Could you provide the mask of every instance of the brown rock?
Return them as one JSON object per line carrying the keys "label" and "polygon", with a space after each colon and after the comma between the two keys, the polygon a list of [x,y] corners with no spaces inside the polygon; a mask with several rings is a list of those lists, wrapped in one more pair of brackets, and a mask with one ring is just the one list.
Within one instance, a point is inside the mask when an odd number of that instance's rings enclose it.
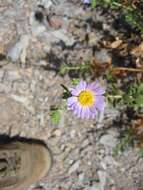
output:
{"label": "brown rock", "polygon": [[50,21],[50,25],[55,29],[57,29],[61,28],[62,24],[62,19],[61,19],[57,16],[52,16],[49,21]]}

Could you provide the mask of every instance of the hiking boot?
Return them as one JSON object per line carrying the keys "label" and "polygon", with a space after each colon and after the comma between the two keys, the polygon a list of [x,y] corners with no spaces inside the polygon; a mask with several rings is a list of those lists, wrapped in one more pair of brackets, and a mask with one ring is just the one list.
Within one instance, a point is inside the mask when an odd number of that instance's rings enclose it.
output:
{"label": "hiking boot", "polygon": [[11,142],[6,144],[0,145],[0,190],[20,190],[26,188],[27,188],[32,184],[39,180],[46,175],[49,170],[51,166],[52,161],[50,152],[49,151],[44,145],[38,144],[15,141],[16,142]]}

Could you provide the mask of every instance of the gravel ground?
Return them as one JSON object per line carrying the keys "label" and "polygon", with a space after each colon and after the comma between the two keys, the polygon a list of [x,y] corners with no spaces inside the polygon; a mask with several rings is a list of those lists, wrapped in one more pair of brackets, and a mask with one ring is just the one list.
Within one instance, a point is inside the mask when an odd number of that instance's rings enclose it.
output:
{"label": "gravel ground", "polygon": [[[119,130],[113,121],[117,120],[120,116],[120,111],[108,105],[105,110],[104,117],[101,115],[94,121],[77,119],[70,111],[63,114],[59,124],[54,126],[51,122],[49,114],[51,106],[61,104],[61,99],[62,89],[60,85],[62,83],[68,85],[72,84],[69,75],[62,77],[56,73],[56,69],[63,63],[75,63],[89,60],[93,54],[93,47],[98,47],[100,42],[104,36],[104,30],[111,32],[111,35],[116,35],[116,31],[111,29],[112,18],[108,20],[106,16],[101,16],[100,11],[93,12],[88,8],[84,9],[79,1],[62,0],[58,1],[42,0],[0,0],[0,99],[0,133],[12,136],[18,136],[30,138],[35,138],[43,140],[51,150],[53,155],[53,167],[47,176],[35,185],[28,189],[39,190],[142,190],[143,184],[142,180],[143,176],[143,160],[138,153],[138,149],[128,149],[122,155],[116,156],[113,155],[113,148],[117,145],[119,138]],[[108,53],[105,48],[94,52],[104,63],[109,57]],[[103,22],[101,31],[95,25],[100,22]],[[87,33],[89,38],[88,45],[86,44],[85,40]],[[91,26],[91,18],[95,26]]]}

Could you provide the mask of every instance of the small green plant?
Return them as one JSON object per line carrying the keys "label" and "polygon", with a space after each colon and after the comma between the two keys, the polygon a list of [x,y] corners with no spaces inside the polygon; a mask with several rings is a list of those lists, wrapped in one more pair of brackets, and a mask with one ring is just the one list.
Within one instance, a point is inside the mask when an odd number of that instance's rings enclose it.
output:
{"label": "small green plant", "polygon": [[61,118],[62,110],[59,108],[52,108],[50,112],[50,116],[52,124],[56,125],[59,124]]}
{"label": "small green plant", "polygon": [[[129,2],[121,0],[92,0],[91,3],[92,8],[96,8],[97,6],[98,5],[102,7],[110,7],[111,9],[120,10],[122,17],[126,23],[127,23],[133,28],[134,28],[138,29],[141,33],[142,35],[143,33],[143,16],[141,10],[140,10],[137,8],[133,7],[131,2],[129,0]],[[140,5],[142,5],[143,3],[143,1],[139,1]]]}
{"label": "small green plant", "polygon": [[140,148],[139,153],[142,158],[143,156],[143,148]]}
{"label": "small green plant", "polygon": [[97,0],[92,0],[92,4],[91,2],[92,8],[95,8],[97,4]]}
{"label": "small green plant", "polygon": [[128,87],[129,88],[123,89],[119,89],[117,85],[117,78],[110,72],[108,72],[105,77],[108,83],[108,90],[106,94],[107,100],[111,103],[116,106],[118,104],[123,105],[127,105],[125,106],[131,107],[136,110],[140,110],[138,109],[143,108],[143,83],[141,82],[137,82],[135,81],[131,83]]}
{"label": "small green plant", "polygon": [[74,85],[77,85],[80,81],[80,79],[78,78],[73,78],[71,82],[73,86]]}
{"label": "small green plant", "polygon": [[127,130],[124,134],[124,135],[120,140],[120,141],[113,150],[113,153],[115,156],[121,153],[128,147],[130,146],[128,145],[131,145],[133,138],[133,131],[131,130]]}
{"label": "small green plant", "polygon": [[90,70],[90,64],[88,63],[84,63],[86,64],[81,65],[83,64],[74,66],[72,65],[70,66],[66,64],[62,64],[59,70],[59,74],[61,75],[65,75],[66,74],[70,71],[79,71],[80,74],[81,72],[81,74],[85,72],[89,72]]}
{"label": "small green plant", "polygon": [[136,83],[131,84],[128,89],[127,93],[124,93],[123,97],[124,103],[125,103],[129,106],[134,108],[136,110],[142,108],[143,108],[143,83],[137,84],[139,83],[134,82]]}
{"label": "small green plant", "polygon": [[[57,125],[58,125],[61,119],[62,115],[62,114],[66,109],[66,102],[65,100],[69,97],[71,96],[71,92],[69,90],[65,85],[61,84],[61,88],[62,87],[64,91],[63,92],[62,101],[60,105],[58,106],[52,106],[50,112],[50,116],[52,124]],[[73,81],[76,82],[76,81],[77,80]]]}

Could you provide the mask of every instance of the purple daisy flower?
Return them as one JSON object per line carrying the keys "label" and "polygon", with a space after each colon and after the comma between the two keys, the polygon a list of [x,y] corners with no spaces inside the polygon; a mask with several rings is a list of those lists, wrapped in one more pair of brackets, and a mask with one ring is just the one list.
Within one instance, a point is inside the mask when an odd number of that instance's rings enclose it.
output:
{"label": "purple daisy flower", "polygon": [[67,103],[68,107],[69,110],[73,110],[75,115],[82,118],[95,118],[96,114],[97,114],[97,110],[99,111],[103,111],[105,107],[105,102],[103,94],[105,93],[105,89],[102,87],[100,85],[98,81],[88,84],[84,81],[80,81],[80,82],[75,88],[71,89],[71,92],[72,96],[67,99]]}

